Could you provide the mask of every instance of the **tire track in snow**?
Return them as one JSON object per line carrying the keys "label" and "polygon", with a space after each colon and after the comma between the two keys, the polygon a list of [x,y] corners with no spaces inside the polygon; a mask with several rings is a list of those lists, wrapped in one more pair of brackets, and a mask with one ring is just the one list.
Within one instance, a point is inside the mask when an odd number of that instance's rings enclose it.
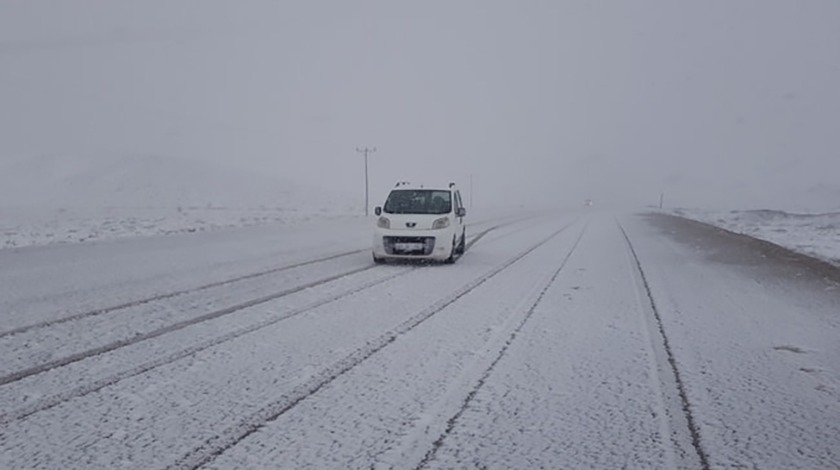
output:
{"label": "tire track in snow", "polygon": [[[251,325],[172,353],[156,360],[140,364],[121,372],[69,390],[41,399],[27,407],[0,414],[0,424],[18,420],[53,407],[71,399],[80,397],[95,392],[118,382],[195,354],[201,351],[315,309],[326,304],[339,300],[411,272],[410,268],[394,275],[367,283],[363,285],[309,304],[277,317]],[[15,382],[31,376],[61,367],[143,341],[205,321],[213,319],[285,296],[375,268],[375,264],[366,266],[267,296],[258,298],[158,329],[142,335],[119,341],[20,371],[0,378],[0,386]],[[468,242],[465,253],[490,232],[514,223],[510,222],[492,226],[478,233]]]}
{"label": "tire track in snow", "polygon": [[119,340],[94,348],[83,351],[11,373],[0,378],[0,387],[44,372],[71,364],[79,361],[164,335],[199,323],[221,317],[311,288],[316,287],[375,268],[373,265],[367,265],[301,285],[268,295],[194,317],[141,334]]}
{"label": "tire track in snow", "polygon": [[56,319],[44,321],[7,330],[0,333],[0,338],[27,332],[32,330],[46,328],[77,320],[106,314],[143,305],[153,302],[172,298],[186,294],[198,292],[264,276],[332,260],[366,251],[366,249],[360,249],[331,255],[297,263],[282,266],[247,274],[186,289],[179,290],[135,300],[108,307],[91,310]]}
{"label": "tire track in snow", "polygon": [[554,283],[576,250],[587,228],[587,223],[581,231],[571,248],[558,267],[539,291],[536,298],[527,310],[522,318],[508,336],[507,340],[503,344],[490,364],[483,372],[473,387],[467,394],[458,410],[446,422],[446,426],[444,430],[433,443],[420,462],[413,467],[416,470],[424,468],[434,459],[437,452],[454,429],[458,421],[467,409],[480,390],[484,385],[497,365],[505,355],[511,345],[517,337],[522,329],[531,317],[549,289]]}
{"label": "tire track in snow", "polygon": [[[55,319],[35,323],[14,328],[4,331],[0,331],[0,338],[28,332],[33,330],[46,328],[90,317],[94,317],[184,295],[203,291],[286,271],[319,263],[333,260],[343,257],[365,252],[369,248],[363,248],[339,253],[291,264],[251,273],[193,287],[142,298],[107,307],[90,310]],[[468,248],[489,232],[496,229],[529,219],[533,217],[524,217],[502,222],[482,231],[468,244]],[[474,223],[473,226],[491,223],[493,219]]]}
{"label": "tire track in snow", "polygon": [[190,356],[212,347],[300,315],[327,304],[340,300],[412,272],[414,269],[407,269],[390,276],[374,280],[332,296],[321,299],[302,307],[283,314],[230,332],[169,354],[155,360],[140,364],[134,367],[70,390],[64,391],[36,402],[24,408],[0,415],[0,425],[25,418],[36,413],[49,409],[69,400],[90,394],[129,378],[142,374],[151,370]]}
{"label": "tire track in snow", "polygon": [[381,350],[461,298],[553,239],[566,230],[577,223],[578,219],[554,232],[533,246],[521,252],[490,271],[468,283],[453,293],[412,316],[394,328],[369,341],[363,346],[320,372],[304,383],[296,387],[288,394],[268,404],[252,414],[245,417],[237,424],[228,428],[187,453],[181,458],[166,468],[172,470],[195,470],[210,462],[223,453],[293,408],[338,378],[356,367]]}
{"label": "tire track in snow", "polygon": [[[663,397],[670,428],[676,450],[680,451],[687,446],[678,444],[680,440],[679,435],[681,429],[687,428],[690,438],[690,447],[696,454],[700,468],[704,470],[710,470],[709,456],[702,444],[698,426],[696,422],[676,360],[659,311],[637,253],[624,227],[616,220],[618,226],[626,242],[629,252],[642,284],[642,288],[648,300],[647,305],[650,309],[655,325],[649,325],[652,334],[659,337],[659,341],[652,341],[656,360],[666,359],[667,365],[657,364],[663,394],[676,394],[675,400],[669,400],[668,396]],[[681,463],[685,464],[692,461],[691,456],[681,455]]]}

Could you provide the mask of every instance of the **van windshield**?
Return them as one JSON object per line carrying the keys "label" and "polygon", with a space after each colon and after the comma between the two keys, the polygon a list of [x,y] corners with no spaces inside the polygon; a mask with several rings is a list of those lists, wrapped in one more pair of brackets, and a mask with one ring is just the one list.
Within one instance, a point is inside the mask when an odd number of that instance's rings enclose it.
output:
{"label": "van windshield", "polygon": [[443,214],[450,213],[452,208],[451,195],[451,191],[439,190],[393,190],[389,195],[383,208],[384,212],[394,214]]}

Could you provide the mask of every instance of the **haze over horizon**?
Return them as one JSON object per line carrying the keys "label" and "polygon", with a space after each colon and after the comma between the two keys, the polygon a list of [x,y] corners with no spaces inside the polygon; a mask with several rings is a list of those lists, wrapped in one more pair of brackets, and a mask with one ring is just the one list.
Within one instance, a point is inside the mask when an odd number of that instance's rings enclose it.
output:
{"label": "haze over horizon", "polygon": [[0,160],[45,155],[115,156],[159,155],[211,162],[358,194],[364,178],[359,146],[378,147],[371,157],[371,194],[382,194],[398,179],[437,182],[456,180],[465,188],[472,174],[478,201],[574,205],[589,197],[601,204],[636,207],[656,203],[662,191],[669,205],[716,208],[775,208],[801,211],[840,210],[840,36],[840,3],[828,0],[801,2],[762,0],[694,2],[476,1],[405,3],[381,1],[342,2],[186,1],[103,2],[92,0],[10,1],[0,3]]}

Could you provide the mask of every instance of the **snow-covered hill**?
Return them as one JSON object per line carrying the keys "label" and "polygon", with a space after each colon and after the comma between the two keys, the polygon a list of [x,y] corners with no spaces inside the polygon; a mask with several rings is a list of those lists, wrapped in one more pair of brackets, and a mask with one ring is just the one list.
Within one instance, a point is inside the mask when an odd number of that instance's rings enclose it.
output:
{"label": "snow-covered hill", "polygon": [[97,157],[58,156],[43,156],[10,158],[0,161],[0,198],[3,206],[60,208],[129,207],[158,208],[193,207],[253,208],[266,207],[287,209],[304,207],[310,209],[333,208],[337,205],[343,206],[343,195],[305,186],[288,179],[263,175],[207,162],[160,156]]}
{"label": "snow-covered hill", "polygon": [[201,161],[159,156],[101,157],[55,156],[37,156],[0,159],[0,248],[59,242],[74,242],[118,237],[185,232],[268,223],[291,223],[313,218],[357,216],[362,210],[360,202],[329,189],[309,187],[281,177],[275,178]]}

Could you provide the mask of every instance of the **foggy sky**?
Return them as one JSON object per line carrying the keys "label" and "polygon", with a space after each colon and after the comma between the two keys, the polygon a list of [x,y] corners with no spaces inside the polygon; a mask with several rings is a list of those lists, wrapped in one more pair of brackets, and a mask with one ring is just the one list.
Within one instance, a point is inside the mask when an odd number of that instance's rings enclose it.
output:
{"label": "foggy sky", "polygon": [[115,155],[155,154],[208,160],[358,193],[365,178],[358,146],[376,146],[370,161],[372,192],[378,198],[399,178],[419,182],[474,181],[477,203],[505,202],[576,205],[588,197],[599,203],[637,206],[656,203],[661,191],[671,205],[717,208],[777,207],[796,210],[840,208],[840,2],[834,0],[594,1],[225,1],[147,0],[142,1],[4,0],[0,5],[0,159],[38,154]]}

